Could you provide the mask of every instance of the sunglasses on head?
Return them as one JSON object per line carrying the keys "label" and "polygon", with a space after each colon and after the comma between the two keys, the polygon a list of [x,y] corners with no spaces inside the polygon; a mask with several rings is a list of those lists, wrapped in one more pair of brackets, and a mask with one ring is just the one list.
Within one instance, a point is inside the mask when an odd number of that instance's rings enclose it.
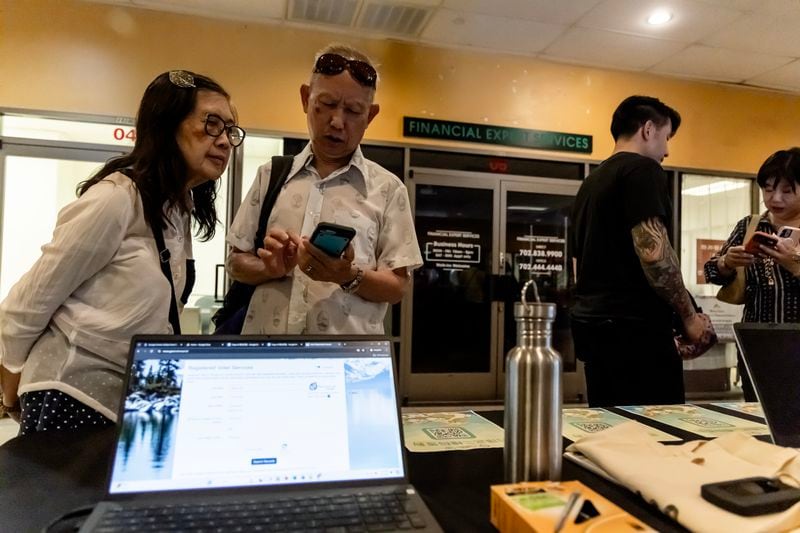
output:
{"label": "sunglasses on head", "polygon": [[329,53],[320,56],[315,63],[314,72],[326,75],[338,75],[346,69],[356,81],[365,86],[373,88],[376,88],[377,72],[373,67],[364,61],[349,59],[337,54]]}

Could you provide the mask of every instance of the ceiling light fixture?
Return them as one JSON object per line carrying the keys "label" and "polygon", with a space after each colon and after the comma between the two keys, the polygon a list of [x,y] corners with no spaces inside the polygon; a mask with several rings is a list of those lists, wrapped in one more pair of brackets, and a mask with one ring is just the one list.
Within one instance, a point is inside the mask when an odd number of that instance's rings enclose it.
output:
{"label": "ceiling light fixture", "polygon": [[682,190],[682,195],[695,196],[709,196],[714,194],[723,193],[743,188],[749,186],[749,183],[745,180],[739,180],[735,181],[727,180],[722,180],[704,185],[696,186]]}
{"label": "ceiling light fixture", "polygon": [[649,16],[647,20],[648,24],[653,25],[660,25],[664,24],[668,22],[673,18],[673,14],[669,11],[665,9],[658,9]]}

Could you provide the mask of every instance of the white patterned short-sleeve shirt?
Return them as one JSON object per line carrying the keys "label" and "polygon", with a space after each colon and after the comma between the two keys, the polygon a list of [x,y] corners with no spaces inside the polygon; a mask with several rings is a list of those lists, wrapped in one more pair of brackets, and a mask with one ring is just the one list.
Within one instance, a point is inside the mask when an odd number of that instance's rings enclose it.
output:
{"label": "white patterned short-sleeve shirt", "polygon": [[[322,179],[311,163],[313,155],[309,144],[295,158],[287,180],[279,194],[268,221],[268,228],[276,227],[308,237],[319,222],[330,222],[356,228],[356,235],[353,241],[355,253],[354,264],[366,270],[396,269],[405,267],[410,272],[422,264],[406,187],[399,178],[379,165],[364,158],[359,147],[354,153],[349,164]],[[271,280],[257,287],[249,306],[242,333],[255,334],[382,334],[384,317],[389,304],[366,301],[355,294],[347,294],[335,283],[314,281],[297,268],[283,279]],[[238,211],[227,238],[230,245],[243,251],[252,251],[262,202],[269,184],[271,163],[259,167],[256,179]]]}

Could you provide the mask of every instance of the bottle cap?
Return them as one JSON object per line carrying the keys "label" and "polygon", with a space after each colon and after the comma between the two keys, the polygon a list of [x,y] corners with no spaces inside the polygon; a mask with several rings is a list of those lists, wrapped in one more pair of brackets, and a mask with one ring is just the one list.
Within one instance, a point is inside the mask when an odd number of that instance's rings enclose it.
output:
{"label": "bottle cap", "polygon": [[515,319],[524,318],[546,320],[551,321],[555,320],[556,312],[556,304],[552,303],[528,303],[516,302],[514,306],[514,315]]}
{"label": "bottle cap", "polygon": [[[534,279],[529,279],[524,285],[521,291],[521,302],[515,303],[514,312],[515,319],[525,318],[534,319],[541,319],[551,321],[555,320],[556,310],[556,305],[552,303],[541,303],[538,291],[538,287]],[[529,287],[533,287],[535,302],[529,303],[526,297]]]}

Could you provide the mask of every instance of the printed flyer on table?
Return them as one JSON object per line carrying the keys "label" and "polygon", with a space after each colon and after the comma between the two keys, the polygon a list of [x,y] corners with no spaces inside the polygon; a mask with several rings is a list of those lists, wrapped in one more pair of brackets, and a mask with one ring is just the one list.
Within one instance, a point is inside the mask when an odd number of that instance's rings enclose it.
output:
{"label": "printed flyer on table", "polygon": [[406,448],[412,452],[426,452],[464,450],[484,448],[502,448],[504,444],[504,433],[502,428],[472,411],[453,412],[403,413],[403,427]]}

